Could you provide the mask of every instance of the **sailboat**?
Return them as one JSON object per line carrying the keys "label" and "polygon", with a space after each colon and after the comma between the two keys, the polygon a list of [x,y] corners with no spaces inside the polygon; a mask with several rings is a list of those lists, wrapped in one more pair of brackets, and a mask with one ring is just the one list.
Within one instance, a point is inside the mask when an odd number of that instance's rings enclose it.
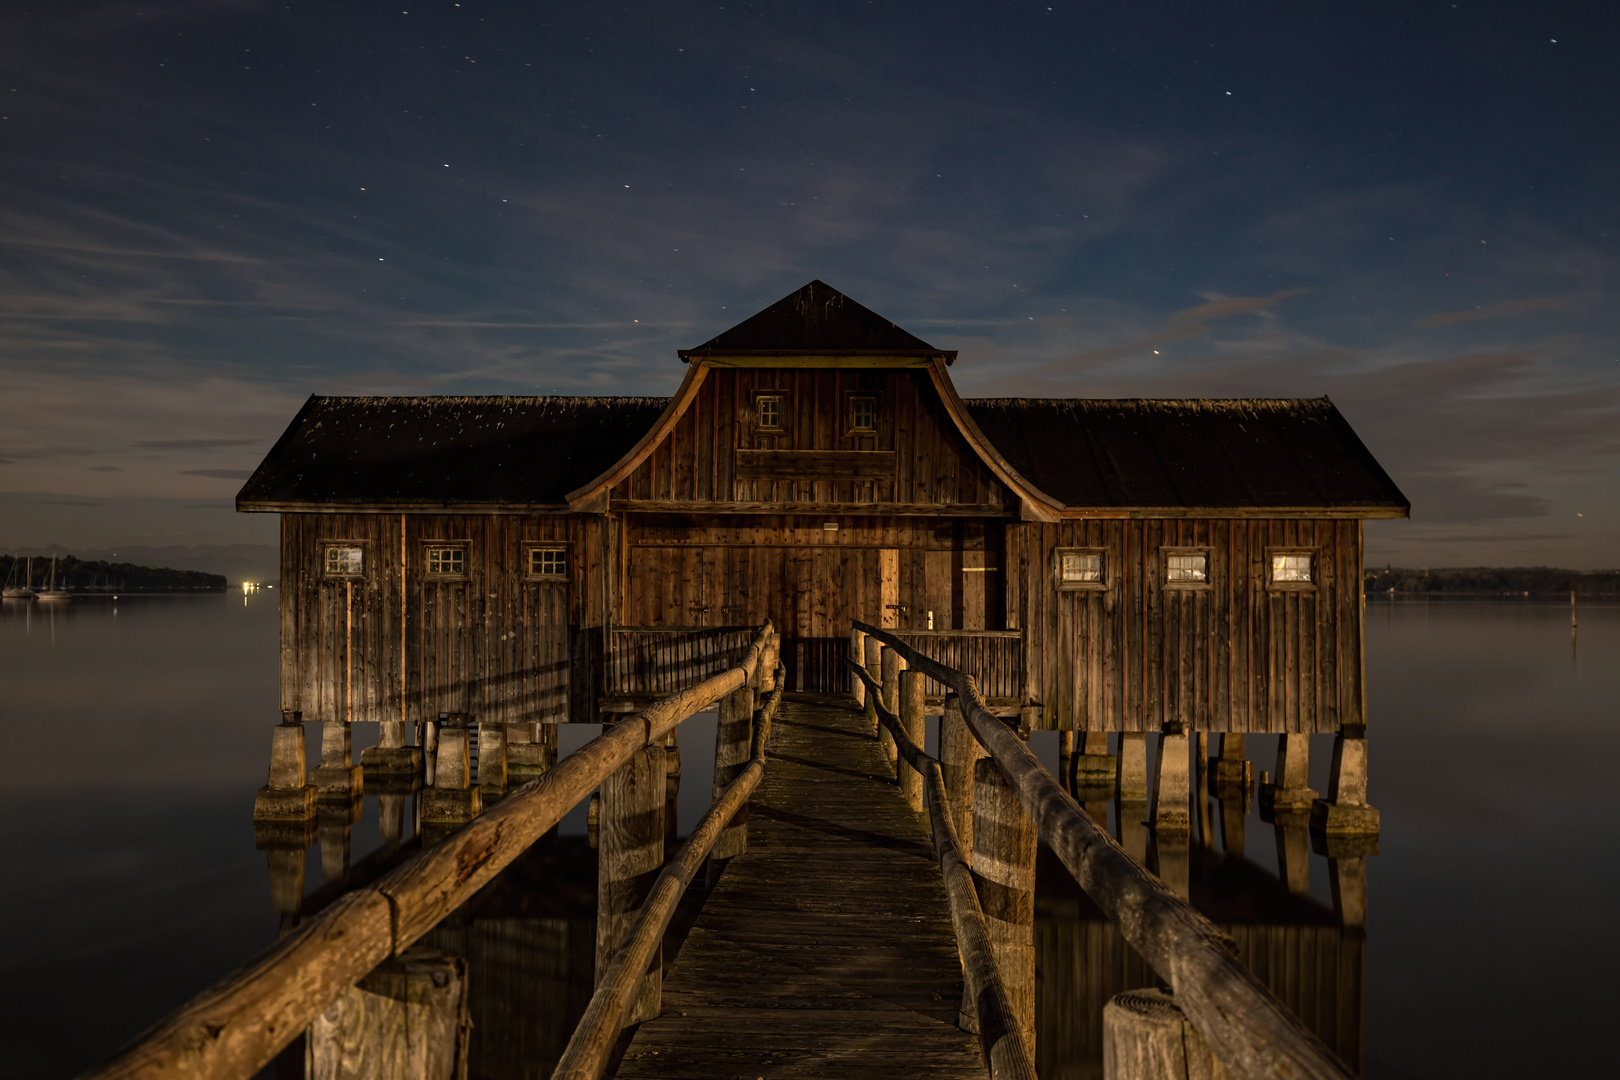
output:
{"label": "sailboat", "polygon": [[14,558],[3,589],[3,599],[16,599],[27,600],[35,598],[36,592],[31,587],[31,556],[26,561],[26,570],[19,583],[15,572],[25,561],[21,558]]}
{"label": "sailboat", "polygon": [[71,599],[70,594],[63,588],[58,587],[56,580],[56,557],[53,555],[49,583],[45,588],[38,591],[37,599],[43,602],[64,602]]}

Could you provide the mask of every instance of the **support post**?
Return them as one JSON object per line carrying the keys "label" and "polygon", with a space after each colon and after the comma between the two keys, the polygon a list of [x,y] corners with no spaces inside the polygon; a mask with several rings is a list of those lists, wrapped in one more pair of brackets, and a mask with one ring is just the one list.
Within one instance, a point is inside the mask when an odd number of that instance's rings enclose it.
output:
{"label": "support post", "polygon": [[[851,629],[849,641],[849,657],[855,665],[865,666],[866,633],[857,629]],[[864,710],[866,702],[866,689],[864,681],[854,672],[849,672],[850,690],[856,705]]]}
{"label": "support post", "polygon": [[305,736],[300,712],[285,711],[282,723],[273,729],[271,755],[267,785],[255,794],[254,821],[283,821],[300,822],[310,819],[315,813],[316,787],[306,782]]}
{"label": "support post", "polygon": [[1097,731],[1077,732],[1076,758],[1074,764],[1074,783],[1077,788],[1115,785],[1118,769],[1116,760],[1107,750],[1107,732]]}
{"label": "support post", "polygon": [[1180,722],[1166,722],[1163,731],[1158,737],[1154,790],[1150,822],[1156,833],[1186,836],[1190,831],[1189,738]]}
{"label": "support post", "polygon": [[1116,799],[1123,804],[1146,804],[1147,794],[1146,732],[1121,732],[1119,738],[1119,755]]}
{"label": "support post", "polygon": [[406,746],[404,742],[404,723],[400,720],[384,720],[379,722],[379,744],[362,751],[361,764],[364,770],[380,777],[412,776],[421,770],[423,758],[421,748]]}
{"label": "support post", "polygon": [[[865,657],[864,664],[869,677],[878,684],[882,685],[882,643],[875,637],[868,635],[865,639]],[[869,692],[864,698],[864,710],[869,729],[875,736],[880,731],[875,708],[876,697]]]}
{"label": "support post", "polygon": [[450,826],[462,824],[477,816],[483,810],[480,790],[472,785],[469,733],[464,714],[447,718],[449,722],[439,731],[433,785],[421,792],[422,818],[425,825]]}
{"label": "support post", "polygon": [[415,945],[398,958],[385,961],[354,986],[346,990],[308,1029],[304,1075],[311,1080],[450,1080],[465,1075],[469,1032],[466,962],[459,957]]}
{"label": "support post", "polygon": [[[600,980],[628,935],[663,863],[665,829],[663,817],[666,788],[664,749],[661,745],[645,747],[602,782],[598,824],[599,880],[595,977]],[[627,1022],[633,1024],[656,1017],[661,1011],[662,948],[655,953]]]}
{"label": "support post", "polygon": [[1125,991],[1110,999],[1103,1009],[1103,1080],[1229,1080],[1229,1074],[1166,991],[1150,988]]}
{"label": "support post", "polygon": [[328,721],[323,723],[320,765],[313,771],[311,778],[319,799],[346,800],[363,793],[362,767],[352,763],[352,726],[346,721]]}
{"label": "support post", "polygon": [[1076,734],[1071,728],[1058,731],[1058,778],[1060,786],[1067,790],[1073,790],[1073,774]]}
{"label": "support post", "polygon": [[378,796],[379,826],[381,844],[386,849],[396,848],[403,842],[406,795],[398,793],[383,793]]}
{"label": "support post", "polygon": [[[1005,781],[993,759],[986,757],[974,763],[974,843],[971,867],[995,957],[1004,982],[1010,1008],[1009,1020],[1018,1028],[1033,1061],[1035,1049],[1035,983],[1034,906],[1036,831],[1013,789]],[[977,1019],[964,1000],[961,1019],[966,1030],[977,1030]]]}
{"label": "support post", "polygon": [[[901,672],[907,669],[908,665],[898,651],[884,645],[881,650],[881,664],[883,695],[883,704],[889,711],[899,714],[899,677]],[[898,752],[895,744],[887,729],[880,727],[878,740],[891,767],[896,764]]]}
{"label": "support post", "polygon": [[971,853],[973,846],[973,802],[975,762],[987,755],[968,727],[957,694],[947,691],[940,723],[940,751],[942,778],[955,821],[961,856],[971,867]]}
{"label": "support post", "polygon": [[1380,829],[1379,812],[1367,804],[1367,743],[1364,724],[1344,724],[1334,742],[1328,799],[1313,802],[1311,824],[1313,829],[1333,835],[1376,835]]}
{"label": "support post", "polygon": [[1285,734],[1278,737],[1278,753],[1276,767],[1275,782],[1262,788],[1262,807],[1277,811],[1309,811],[1319,794],[1308,786],[1309,772],[1309,734]]}
{"label": "support post", "polygon": [[1209,782],[1217,789],[1245,784],[1252,773],[1252,765],[1245,757],[1245,735],[1241,733],[1226,732],[1219,735],[1218,755],[1209,762]]}
{"label": "support post", "polygon": [[330,882],[347,882],[350,868],[352,827],[361,819],[363,808],[363,797],[357,796],[351,800],[341,803],[331,800],[323,800],[319,808],[318,833],[323,880]]}
{"label": "support post", "polygon": [[507,767],[509,784],[525,782],[548,771],[556,763],[557,741],[557,725],[549,723],[511,724],[507,729]]}
{"label": "support post", "polygon": [[[717,799],[747,764],[751,751],[754,694],[752,688],[744,687],[721,699],[718,711],[713,788],[713,796]],[[746,851],[748,807],[745,803],[720,835],[711,851],[710,860],[729,859]]]}
{"label": "support post", "polygon": [[507,756],[508,752],[507,729],[505,723],[485,723],[478,724],[478,785],[483,796],[497,799],[506,792],[507,785]]}
{"label": "support post", "polygon": [[[899,710],[900,725],[910,742],[922,748],[925,742],[924,690],[925,676],[922,672],[906,670],[899,673]],[[897,784],[911,810],[920,813],[925,809],[923,776],[904,761],[896,759]]]}

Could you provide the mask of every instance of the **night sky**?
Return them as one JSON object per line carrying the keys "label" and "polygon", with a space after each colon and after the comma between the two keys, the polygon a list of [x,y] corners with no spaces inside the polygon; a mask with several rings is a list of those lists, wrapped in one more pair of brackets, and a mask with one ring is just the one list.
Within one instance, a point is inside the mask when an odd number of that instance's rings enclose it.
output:
{"label": "night sky", "polygon": [[1620,37],[1610,3],[903,3],[298,3],[5,3],[0,21],[0,546],[275,542],[274,516],[233,514],[232,496],[308,394],[671,393],[685,370],[675,355],[818,277],[938,346],[961,350],[953,373],[964,396],[1331,396],[1413,502],[1413,520],[1368,525],[1370,563],[1620,566],[1620,337],[1613,300],[1620,235]]}

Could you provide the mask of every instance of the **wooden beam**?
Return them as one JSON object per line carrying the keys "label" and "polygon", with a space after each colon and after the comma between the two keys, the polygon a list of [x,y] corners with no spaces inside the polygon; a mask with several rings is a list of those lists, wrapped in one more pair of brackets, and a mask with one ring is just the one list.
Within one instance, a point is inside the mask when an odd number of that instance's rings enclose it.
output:
{"label": "wooden beam", "polygon": [[735,453],[737,478],[763,478],[788,480],[893,479],[897,466],[897,453],[890,450],[760,450],[738,449]]}

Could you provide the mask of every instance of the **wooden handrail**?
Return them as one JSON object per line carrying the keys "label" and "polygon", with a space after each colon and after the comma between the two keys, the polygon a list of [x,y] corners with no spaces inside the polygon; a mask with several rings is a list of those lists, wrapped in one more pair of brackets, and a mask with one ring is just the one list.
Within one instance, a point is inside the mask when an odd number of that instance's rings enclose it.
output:
{"label": "wooden handrail", "polygon": [[716,800],[674,859],[666,865],[655,881],[624,944],[614,954],[552,1075],[552,1080],[596,1080],[603,1074],[617,1039],[634,1004],[643,979],[680,900],[726,826],[751,796],[764,774],[767,741],[785,682],[786,669],[779,664],[776,670],[776,686],[755,718],[750,761]]}
{"label": "wooden handrail", "polygon": [[640,749],[663,737],[683,720],[750,682],[774,628],[766,621],[739,665],[663,700],[612,727],[535,780],[517,789],[488,811],[369,886],[346,895],[249,963],[167,1016],[105,1064],[82,1075],[87,1078],[179,1077],[183,1080],[244,1080],[265,1066],[344,991],[385,960],[397,956],[470,897],[560,821],[562,817]]}
{"label": "wooden handrail", "polygon": [[861,666],[846,656],[845,665],[864,682],[879,721],[891,734],[900,756],[923,777],[927,788],[935,850],[950,903],[953,923],[969,992],[976,1008],[981,1046],[992,1080],[1035,1080],[1036,1075],[1029,1049],[1011,1021],[1012,1008],[989,937],[988,930],[968,866],[962,860],[960,844],[938,761],[910,740],[899,719],[882,701],[883,686]]}
{"label": "wooden handrail", "polygon": [[966,724],[993,760],[1048,844],[1085,892],[1120,929],[1125,939],[1171,988],[1181,1009],[1234,1077],[1245,1080],[1351,1080],[1354,1074],[1237,959],[1230,939],[1128,855],[1121,846],[1089,817],[1012,730],[986,710],[974,679],[914,651],[891,632],[855,620],[852,626],[896,650],[909,665],[957,692]]}

